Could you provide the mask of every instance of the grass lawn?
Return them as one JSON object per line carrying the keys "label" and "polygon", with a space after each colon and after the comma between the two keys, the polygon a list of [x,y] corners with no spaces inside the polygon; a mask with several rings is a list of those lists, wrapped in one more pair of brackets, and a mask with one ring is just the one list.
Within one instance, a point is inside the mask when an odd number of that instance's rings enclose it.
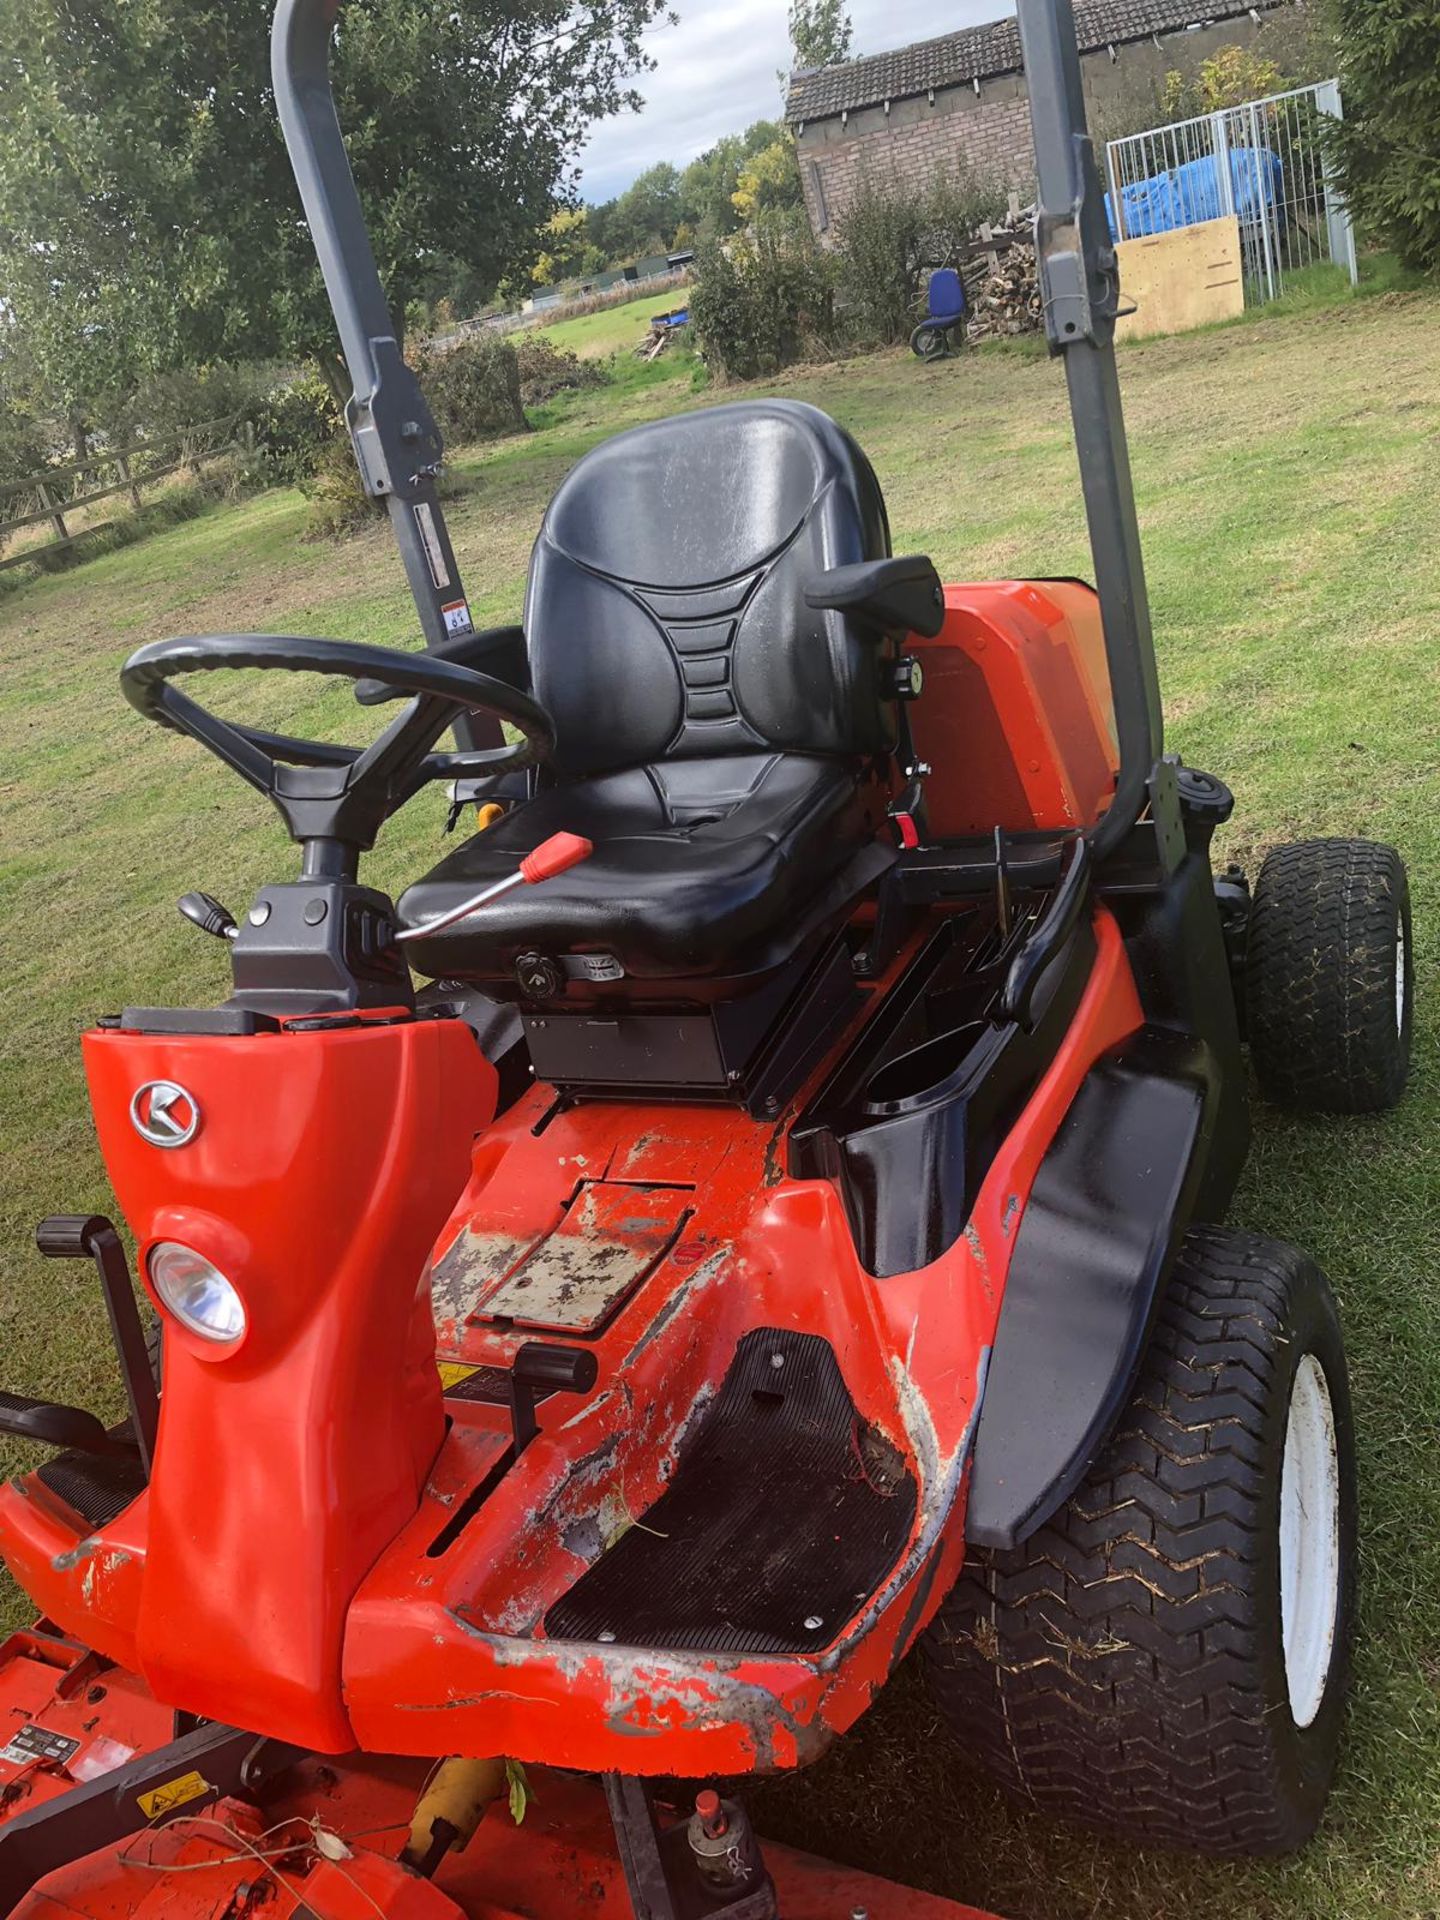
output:
{"label": "grass lawn", "polygon": [[602,358],[616,351],[629,352],[642,342],[652,315],[683,307],[688,293],[683,285],[672,287],[658,295],[652,294],[537,329],[561,347],[574,351],[585,358]]}
{"label": "grass lawn", "polygon": [[[762,1819],[785,1837],[1028,1920],[1415,1919],[1440,1913],[1440,1119],[1436,979],[1440,858],[1440,525],[1433,506],[1440,416],[1440,300],[1394,295],[1128,348],[1122,364],[1172,746],[1232,782],[1241,806],[1221,852],[1255,865],[1268,843],[1319,833],[1364,833],[1399,844],[1412,866],[1420,995],[1415,1088],[1404,1110],[1389,1119],[1300,1123],[1263,1110],[1236,1220],[1306,1244],[1337,1282],[1355,1371],[1363,1481],[1363,1598],[1354,1705],[1343,1773],[1321,1840],[1295,1862],[1226,1867],[1129,1852],[1013,1812],[968,1773],[908,1671],[855,1734],[812,1773],[762,1789]],[[175,914],[174,898],[199,885],[241,909],[258,883],[291,870],[274,816],[197,748],[143,724],[118,699],[116,668],[140,641],[179,632],[263,627],[406,644],[415,631],[399,567],[381,530],[336,549],[301,544],[302,502],[275,491],[0,597],[0,1143],[0,1334],[4,1385],[118,1411],[100,1304],[87,1271],[35,1256],[29,1234],[40,1215],[109,1205],[86,1114],[76,1036],[93,1013],[123,1004],[214,1000],[224,992],[222,953]],[[898,550],[928,549],[949,579],[1089,571],[1060,370],[1040,358],[989,352],[929,367],[899,353],[793,374],[778,389],[827,407],[860,437],[886,486]],[[540,431],[464,455],[451,524],[480,619],[518,616],[528,549],[548,494],[578,453],[621,425],[706,400],[680,359],[552,404]],[[444,803],[436,794],[393,823],[368,872],[389,887],[437,854]],[[264,714],[293,731],[355,724],[349,696],[301,682],[264,688]],[[594,316],[631,331],[639,311]],[[20,1620],[24,1605],[10,1589],[0,1611]]]}

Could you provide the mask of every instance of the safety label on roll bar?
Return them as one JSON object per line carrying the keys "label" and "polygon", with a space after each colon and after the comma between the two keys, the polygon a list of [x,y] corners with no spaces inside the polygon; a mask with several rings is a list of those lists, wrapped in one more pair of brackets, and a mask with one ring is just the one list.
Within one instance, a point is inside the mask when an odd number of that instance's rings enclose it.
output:
{"label": "safety label on roll bar", "polygon": [[432,508],[426,501],[414,505],[413,510],[434,585],[438,589],[449,587],[452,582]]}
{"label": "safety label on roll bar", "polygon": [[443,604],[440,611],[447,634],[452,637],[462,637],[474,632],[472,616],[466,600],[462,599]]}

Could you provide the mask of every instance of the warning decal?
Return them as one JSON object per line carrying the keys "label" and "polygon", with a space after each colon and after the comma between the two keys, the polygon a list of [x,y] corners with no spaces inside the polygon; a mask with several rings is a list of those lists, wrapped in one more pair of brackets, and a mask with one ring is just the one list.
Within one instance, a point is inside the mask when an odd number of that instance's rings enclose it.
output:
{"label": "warning decal", "polygon": [[444,589],[452,584],[433,511],[428,503],[422,502],[412,507],[434,585],[438,589]]}
{"label": "warning decal", "polygon": [[154,1820],[215,1790],[198,1771],[193,1771],[137,1796],[137,1804],[148,1820]]}
{"label": "warning decal", "polygon": [[81,1741],[45,1729],[32,1723],[27,1723],[9,1737],[7,1744],[0,1748],[0,1761],[18,1765],[38,1763],[64,1767],[79,1749]]}
{"label": "warning decal", "polygon": [[462,599],[441,605],[442,618],[447,634],[452,637],[461,637],[474,632],[473,622],[467,602]]}

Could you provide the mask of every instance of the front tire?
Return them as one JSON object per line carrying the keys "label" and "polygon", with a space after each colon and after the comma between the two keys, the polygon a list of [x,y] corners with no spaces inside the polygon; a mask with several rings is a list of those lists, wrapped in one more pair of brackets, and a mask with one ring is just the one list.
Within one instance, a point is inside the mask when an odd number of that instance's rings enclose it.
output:
{"label": "front tire", "polygon": [[1404,864],[1394,848],[1362,840],[1327,839],[1276,848],[1264,860],[1252,905],[1246,946],[1245,995],[1247,1036],[1261,1089],[1277,1104],[1315,1111],[1350,1114],[1385,1110],[1398,1104],[1408,1080],[1413,1014],[1414,971],[1409,893]]}
{"label": "front tire", "polygon": [[1295,1250],[1252,1234],[1206,1228],[1190,1234],[1168,1287],[1132,1401],[1088,1477],[1059,1513],[1016,1550],[974,1551],[923,1642],[932,1691],[965,1748],[1009,1793],[1030,1806],[1144,1843],[1232,1856],[1291,1852],[1309,1839],[1323,1811],[1338,1751],[1354,1600],[1356,1513],[1352,1418],[1342,1342],[1332,1292],[1317,1266]]}

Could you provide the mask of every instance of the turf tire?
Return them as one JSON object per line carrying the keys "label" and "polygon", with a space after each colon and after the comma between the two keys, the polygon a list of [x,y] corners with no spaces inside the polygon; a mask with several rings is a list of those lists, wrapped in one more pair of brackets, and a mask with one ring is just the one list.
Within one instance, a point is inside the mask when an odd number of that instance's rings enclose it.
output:
{"label": "turf tire", "polygon": [[1404,863],[1394,848],[1362,840],[1325,839],[1280,847],[1265,857],[1256,888],[1248,931],[1245,978],[1246,1023],[1251,1052],[1263,1093],[1277,1104],[1316,1111],[1351,1114],[1384,1110],[1398,1104],[1407,1083],[1411,1045],[1413,974],[1410,904]]}
{"label": "turf tire", "polygon": [[[1338,1749],[1353,1611],[1356,1514],[1352,1419],[1341,1336],[1330,1286],[1315,1264],[1288,1246],[1243,1232],[1204,1228],[1190,1234],[1169,1284],[1133,1398],[1097,1462],[1067,1504],[1019,1549],[974,1551],[922,1643],[932,1692],[964,1748],[1009,1794],[1031,1807],[1142,1843],[1229,1856],[1289,1853],[1310,1838],[1325,1804]],[[1318,1708],[1302,1727],[1291,1710],[1280,1606],[1280,1493],[1292,1384],[1306,1354],[1318,1360],[1330,1392],[1339,1469],[1335,1638],[1314,1669]]]}

